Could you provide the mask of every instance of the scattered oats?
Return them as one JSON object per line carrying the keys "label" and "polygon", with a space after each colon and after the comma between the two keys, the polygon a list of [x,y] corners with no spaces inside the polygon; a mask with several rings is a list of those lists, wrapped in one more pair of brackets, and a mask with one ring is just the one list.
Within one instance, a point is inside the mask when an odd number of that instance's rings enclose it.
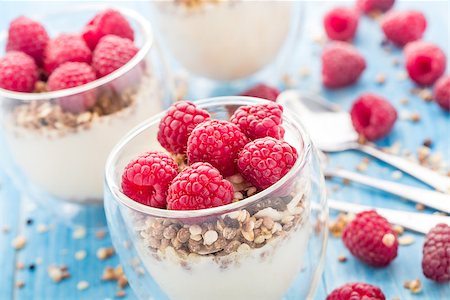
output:
{"label": "scattered oats", "polygon": [[77,289],[81,291],[82,290],[84,290],[88,288],[89,287],[89,283],[86,281],[79,281],[77,284]]}
{"label": "scattered oats", "polygon": [[12,245],[15,250],[19,250],[25,247],[27,241],[25,237],[20,235],[13,239],[12,244]]}
{"label": "scattered oats", "polygon": [[426,88],[424,88],[419,90],[418,95],[421,99],[427,102],[431,102],[433,99],[433,93],[430,89]]}
{"label": "scattered oats", "polygon": [[420,121],[421,119],[421,117],[419,113],[413,113],[410,115],[410,119],[411,121],[416,123]]}
{"label": "scattered oats", "polygon": [[422,285],[420,279],[416,279],[414,280],[409,280],[405,281],[403,286],[407,289],[408,289],[414,294],[420,293],[422,290]]}
{"label": "scattered oats", "polygon": [[86,230],[85,227],[79,226],[81,227],[78,227],[74,230],[73,235],[73,239],[81,239],[85,238],[86,234]]}
{"label": "scattered oats", "polygon": [[115,273],[114,268],[109,266],[105,268],[101,277],[101,280],[106,281],[110,281],[115,280],[117,279]]}
{"label": "scattered oats", "polygon": [[113,256],[114,254],[114,248],[110,247],[103,247],[98,249],[96,254],[98,259],[103,260],[107,259]]}
{"label": "scattered oats", "polygon": [[189,227],[189,231],[192,236],[196,236],[201,234],[202,232],[202,230],[200,226],[195,224],[196,225],[192,225]]}
{"label": "scattered oats", "polygon": [[103,229],[99,229],[95,234],[96,238],[100,240],[104,239],[106,235],[106,231]]}
{"label": "scattered oats", "polygon": [[203,244],[208,246],[213,244],[218,238],[218,233],[216,231],[212,230],[208,230],[203,236]]}
{"label": "scattered oats", "polygon": [[65,266],[56,266],[52,265],[48,267],[48,274],[51,279],[56,283],[58,283],[63,280],[70,277],[70,273],[68,272],[68,268]]}
{"label": "scattered oats", "polygon": [[375,81],[376,83],[381,85],[385,83],[386,79],[386,76],[382,73],[380,73],[376,75]]}
{"label": "scattered oats", "polygon": [[45,224],[38,224],[36,229],[38,233],[43,234],[41,233],[45,233],[49,231],[49,227]]}
{"label": "scattered oats", "polygon": [[394,245],[396,238],[392,233],[388,233],[384,235],[382,239],[382,242],[385,246],[390,248],[391,247]]}
{"label": "scattered oats", "polygon": [[16,281],[16,285],[15,283],[16,288],[20,289],[24,287],[25,285],[24,281],[18,280],[20,281]]}
{"label": "scattered oats", "polygon": [[408,78],[408,74],[406,72],[402,71],[401,71],[397,73],[397,78],[398,80],[402,80],[402,81],[407,79]]}
{"label": "scattered oats", "polygon": [[402,235],[404,232],[404,227],[403,227],[399,225],[394,225],[393,228],[394,232],[398,233],[396,234],[398,235]]}
{"label": "scattered oats", "polygon": [[397,171],[393,171],[391,174],[391,176],[394,180],[398,180],[402,178],[403,174],[401,171],[395,170]]}
{"label": "scattered oats", "polygon": [[338,261],[342,263],[347,261],[347,257],[343,255],[342,255],[338,257]]}
{"label": "scattered oats", "polygon": [[406,236],[403,236],[398,239],[399,245],[406,246],[413,244],[415,242],[415,238],[413,236],[409,235],[404,235]]}
{"label": "scattered oats", "polygon": [[84,260],[87,254],[85,250],[80,250],[76,252],[75,255],[75,259],[79,261]]}
{"label": "scattered oats", "polygon": [[344,229],[346,226],[350,221],[349,215],[342,213],[340,213],[336,219],[330,223],[329,228],[329,229],[331,233],[334,237],[341,237]]}

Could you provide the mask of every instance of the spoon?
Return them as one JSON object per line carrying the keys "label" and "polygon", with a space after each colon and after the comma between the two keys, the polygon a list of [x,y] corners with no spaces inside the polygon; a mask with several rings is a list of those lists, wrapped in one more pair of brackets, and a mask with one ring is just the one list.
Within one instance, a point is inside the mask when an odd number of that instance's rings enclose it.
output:
{"label": "spoon", "polygon": [[337,106],[318,96],[308,95],[295,90],[288,90],[279,95],[277,102],[284,106],[285,111],[298,117],[305,126],[309,133],[315,145],[321,150],[325,152],[338,152],[348,150],[357,150],[374,157],[410,175],[443,193],[450,193],[450,177],[441,175],[429,169],[400,157],[386,153],[373,146],[361,144],[357,142],[358,136],[352,125],[350,115]]}

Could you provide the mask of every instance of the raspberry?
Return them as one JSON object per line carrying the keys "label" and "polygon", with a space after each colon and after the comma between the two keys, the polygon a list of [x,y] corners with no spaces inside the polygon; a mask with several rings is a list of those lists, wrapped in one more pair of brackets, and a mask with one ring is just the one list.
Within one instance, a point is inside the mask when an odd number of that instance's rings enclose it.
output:
{"label": "raspberry", "polygon": [[446,67],[446,57],[443,51],[438,47],[432,43],[421,41],[416,41],[408,44],[405,48],[404,52],[405,54],[406,68],[411,79],[420,85],[432,85],[437,79],[443,75]]}
{"label": "raspberry", "polygon": [[44,68],[49,75],[60,65],[66,62],[84,62],[89,64],[91,62],[92,56],[91,50],[89,49],[83,39],[79,35],[73,34],[62,34],[57,37],[49,41],[45,49],[44,56]]}
{"label": "raspberry", "polygon": [[[92,67],[85,63],[79,62],[68,62],[61,65],[57,68],[54,71],[49,77],[47,83],[47,87],[49,91],[55,91],[79,86],[87,83],[96,80],[96,74]],[[85,111],[93,106],[96,101],[96,90],[91,90],[81,94],[77,94],[70,96],[63,97],[58,100],[61,107],[66,111],[74,113],[79,113]]]}
{"label": "raspberry", "polygon": [[22,52],[14,51],[9,51],[4,57],[0,58],[0,88],[18,92],[33,92],[35,84],[38,78],[38,74],[37,67],[34,60],[28,55]]}
{"label": "raspberry", "polygon": [[329,39],[333,40],[348,41],[352,40],[355,34],[357,28],[359,15],[356,10],[349,8],[342,7],[338,7],[333,9],[326,14],[324,18],[324,27],[327,35]]}
{"label": "raspberry", "polygon": [[356,131],[367,139],[371,141],[379,139],[387,135],[392,130],[397,118],[397,114],[396,110],[386,99],[374,94],[367,93],[360,96],[353,104],[350,113],[353,125]]}
{"label": "raspberry", "polygon": [[394,4],[395,0],[357,0],[356,6],[360,11],[365,13],[367,14],[377,12],[385,12],[392,8]]}
{"label": "raspberry", "polygon": [[94,50],[100,39],[104,36],[110,34],[129,39],[133,41],[134,39],[134,32],[126,18],[119,12],[115,10],[111,9],[107,9],[97,14],[84,28],[82,32],[82,36],[86,43],[90,48],[90,49]]}
{"label": "raspberry", "polygon": [[238,152],[247,144],[248,139],[238,126],[230,122],[219,120],[210,120],[197,125],[192,132],[188,139],[187,148],[187,155],[189,164],[197,162],[207,162],[216,168],[225,176],[230,176],[236,173],[236,161],[238,156]]}
{"label": "raspberry", "polygon": [[267,104],[263,104],[248,106],[242,106],[238,108],[230,118],[230,122],[231,122],[239,126],[242,131],[252,140],[268,136],[278,139],[282,139],[284,135],[284,129],[281,125],[282,121],[283,106],[275,103],[269,103]]}
{"label": "raspberry", "polygon": [[333,290],[332,293],[327,296],[326,300],[386,300],[385,296],[381,290],[381,289],[375,286],[365,283],[348,283]]}
{"label": "raspberry", "polygon": [[181,101],[174,104],[170,107],[165,115],[161,120],[159,126],[158,137],[157,135],[158,140],[163,147],[170,152],[180,154],[186,153],[187,144],[188,138],[194,128],[199,124],[210,119],[209,113],[202,109],[197,108],[196,105],[191,102]]}
{"label": "raspberry", "polygon": [[393,11],[386,14],[381,22],[381,26],[384,33],[387,38],[395,44],[402,47],[408,43],[417,40],[421,38],[426,28],[427,24],[425,17],[420,11],[410,10],[412,11]]}
{"label": "raspberry", "polygon": [[167,200],[167,205],[168,209],[177,210],[197,210],[225,205],[231,203],[234,193],[233,185],[228,181],[224,179],[217,169],[215,169],[210,163],[197,162],[186,168],[175,178],[169,188]]}
{"label": "raspberry", "polygon": [[126,64],[129,60],[133,58],[138,51],[138,50],[130,39],[123,38],[113,35],[107,35],[101,38],[93,54],[92,65],[96,70],[98,77],[102,77],[111,73]]}
{"label": "raspberry", "polygon": [[322,55],[322,80],[324,85],[329,88],[341,88],[352,84],[356,82],[366,67],[366,62],[363,56],[358,52],[356,48],[349,44],[344,42],[333,42],[330,46],[326,47]]}
{"label": "raspberry", "polygon": [[260,83],[249,89],[241,93],[241,96],[245,96],[254,97],[260,98],[272,101],[276,101],[277,98],[280,93],[279,90],[274,87],[272,87],[263,83]]}
{"label": "raspberry", "polygon": [[257,139],[247,144],[239,154],[237,165],[240,173],[243,177],[257,188],[261,190],[266,189],[286,175],[295,163],[298,155],[296,149],[284,141],[277,140],[270,137]]}
{"label": "raspberry", "polygon": [[357,214],[355,219],[349,223],[344,230],[342,238],[345,245],[350,251],[355,256],[367,264],[376,267],[382,267],[388,265],[397,255],[398,241],[395,233],[386,219],[379,215],[374,211],[365,211]]}
{"label": "raspberry", "polygon": [[431,229],[429,233],[426,235],[423,250],[422,269],[425,276],[430,279],[441,283],[450,281],[450,226],[443,224],[439,224]]}
{"label": "raspberry", "polygon": [[450,111],[450,75],[446,75],[448,76],[443,77],[437,81],[437,82],[434,89],[434,97],[436,102],[445,110]]}
{"label": "raspberry", "polygon": [[178,171],[178,167],[174,160],[164,153],[154,151],[150,151],[142,154],[135,158],[126,166],[122,175],[122,187],[123,193],[132,199],[142,204],[158,208],[166,208],[166,200],[169,186],[172,181],[177,175]]}
{"label": "raspberry", "polygon": [[8,37],[6,48],[6,51],[21,51],[32,57],[38,65],[42,63],[44,50],[49,40],[49,37],[44,27],[38,22],[23,16],[20,16],[12,21],[9,26]]}

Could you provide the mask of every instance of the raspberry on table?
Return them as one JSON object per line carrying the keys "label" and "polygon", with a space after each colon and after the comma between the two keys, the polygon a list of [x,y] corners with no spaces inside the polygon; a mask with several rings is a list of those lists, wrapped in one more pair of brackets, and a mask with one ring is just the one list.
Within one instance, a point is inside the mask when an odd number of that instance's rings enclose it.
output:
{"label": "raspberry on table", "polygon": [[32,57],[22,52],[16,51],[9,51],[4,57],[0,58],[0,88],[17,92],[31,92],[34,90],[35,84],[38,78],[38,70],[35,62]]}
{"label": "raspberry on table", "polygon": [[173,159],[166,154],[154,151],[150,151],[142,154],[135,158],[126,166],[122,175],[122,181],[121,185],[124,194],[130,198],[142,204],[153,207],[160,208],[166,208],[167,203],[166,200],[169,186],[172,181],[178,174],[178,166]]}
{"label": "raspberry on table", "polygon": [[298,155],[296,149],[286,142],[275,139],[271,137],[266,137],[264,138],[257,139],[249,143],[240,151],[237,163],[239,172],[243,177],[257,188],[261,190],[268,188],[287,174],[296,162]]}
{"label": "raspberry on table", "polygon": [[112,9],[106,9],[95,16],[84,28],[82,32],[82,36],[86,43],[93,51],[101,38],[106,35],[111,34],[124,38],[126,38],[132,41],[134,40],[134,32],[128,21],[121,13],[116,10]]}
{"label": "raspberry on table", "polygon": [[392,8],[395,2],[395,0],[357,0],[356,5],[357,8],[362,12],[368,14],[376,12],[385,12]]}
{"label": "raspberry on table", "polygon": [[326,300],[386,300],[385,296],[381,290],[381,289],[377,287],[370,284],[364,283],[348,283],[344,285],[335,289],[327,296]]}
{"label": "raspberry on table", "polygon": [[357,81],[366,67],[366,62],[363,56],[358,51],[356,48],[349,44],[344,42],[334,42],[325,48],[322,54],[322,83],[328,88],[339,88],[351,85]]}
{"label": "raspberry on table", "polygon": [[356,257],[367,264],[376,267],[380,267],[387,266],[397,256],[398,244],[397,236],[386,219],[378,214],[374,211],[364,211],[356,215],[356,218],[349,223],[344,230],[342,238],[345,245],[355,257]]}
{"label": "raspberry on table", "polygon": [[233,198],[234,192],[233,186],[229,181],[225,180],[218,170],[208,163],[201,162],[197,162],[186,168],[177,175],[173,180],[169,188],[167,200],[167,208],[173,210],[197,210],[225,205],[231,203]]}
{"label": "raspberry on table", "polygon": [[283,139],[285,131],[282,125],[282,121],[283,107],[276,103],[272,103],[244,106],[239,107],[230,118],[230,122],[235,124],[252,140],[268,136],[278,139]]}
{"label": "raspberry on table", "polygon": [[338,7],[333,9],[326,14],[324,18],[324,25],[325,31],[329,39],[334,40],[347,41],[351,41],[355,35],[357,29],[358,23],[359,14],[355,9],[343,7]]}
{"label": "raspberry on table", "polygon": [[196,126],[189,137],[187,145],[187,155],[189,164],[197,162],[207,162],[219,170],[222,175],[226,177],[237,173],[236,162],[239,151],[250,141],[237,125],[227,121],[219,120],[208,120]]}
{"label": "raspberry on table", "polygon": [[186,152],[188,138],[194,128],[199,124],[211,118],[208,112],[202,109],[196,107],[194,103],[186,101],[175,102],[168,110],[159,123],[159,128],[157,138],[160,144],[168,151],[177,154],[185,154]]}
{"label": "raspberry on table", "polygon": [[79,35],[75,34],[62,34],[48,42],[44,52],[44,68],[47,73],[50,74],[60,65],[66,62],[84,62],[90,64],[92,59],[92,55],[91,51],[87,46],[83,39]]}
{"label": "raspberry on table", "polygon": [[260,98],[272,101],[276,101],[277,98],[280,93],[280,91],[276,88],[263,83],[260,83],[249,89],[245,91],[240,94],[242,96],[246,96]]}
{"label": "raspberry on table", "polygon": [[384,137],[390,133],[397,119],[397,110],[384,98],[375,94],[367,93],[358,97],[356,101],[352,105],[350,113],[353,126],[357,132],[368,140],[373,141]]}
{"label": "raspberry on table", "polygon": [[450,111],[450,74],[439,79],[436,83],[434,89],[434,98],[437,103],[445,110]]}
{"label": "raspberry on table", "polygon": [[43,25],[36,21],[26,17],[21,16],[11,21],[8,31],[8,38],[6,47],[6,51],[21,51],[32,57],[38,65],[42,64],[44,51],[49,39],[49,37]]}
{"label": "raspberry on table", "polygon": [[446,56],[442,50],[437,46],[431,43],[423,41],[416,41],[414,42],[408,43],[404,49],[405,59],[405,64],[410,78],[418,84],[421,85],[431,85],[439,78],[443,75],[446,67]]}
{"label": "raspberry on table", "polygon": [[427,26],[427,22],[425,17],[422,12],[413,10],[407,11],[393,11],[386,14],[383,18],[381,22],[381,27],[387,39],[389,40],[398,46],[402,47],[408,43],[417,40],[421,38]]}
{"label": "raspberry on table", "polygon": [[134,57],[139,50],[133,43],[130,39],[124,38],[119,37],[114,35],[107,35],[102,37],[99,42],[93,53],[92,65],[96,70],[99,78],[109,74],[118,69],[124,65],[130,60]]}
{"label": "raspberry on table", "polygon": [[430,279],[440,283],[449,282],[450,280],[450,226],[443,224],[439,224],[431,229],[425,238],[425,242],[423,248],[422,269],[425,276]]}

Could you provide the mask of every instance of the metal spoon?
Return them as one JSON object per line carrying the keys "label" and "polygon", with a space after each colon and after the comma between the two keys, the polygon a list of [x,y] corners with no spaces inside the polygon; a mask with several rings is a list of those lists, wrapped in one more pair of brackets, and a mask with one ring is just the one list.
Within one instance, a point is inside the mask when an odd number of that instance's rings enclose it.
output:
{"label": "metal spoon", "polygon": [[349,114],[319,96],[314,96],[301,93],[295,90],[289,90],[284,92],[278,97],[277,102],[284,106],[285,111],[299,116],[301,121],[307,128],[315,145],[321,150],[327,152],[335,152],[349,150],[357,150],[370,155],[395,167],[425,183],[439,191],[446,193],[450,193],[450,178],[439,174],[429,169],[407,160],[401,157],[386,153],[372,146],[367,145],[363,145],[357,142],[358,135],[353,128]]}

